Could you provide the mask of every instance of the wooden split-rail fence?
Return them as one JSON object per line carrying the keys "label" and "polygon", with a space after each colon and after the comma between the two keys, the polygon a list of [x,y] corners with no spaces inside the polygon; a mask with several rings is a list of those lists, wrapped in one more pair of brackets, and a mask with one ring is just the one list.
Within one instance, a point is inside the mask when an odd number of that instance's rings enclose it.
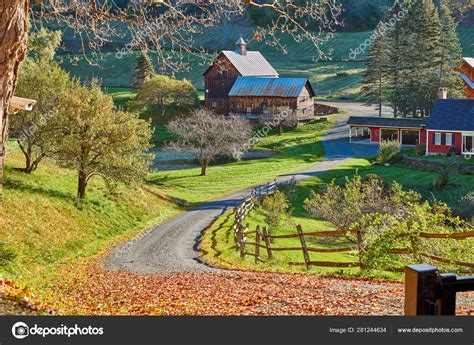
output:
{"label": "wooden split-rail fence", "polygon": [[[363,235],[359,230],[339,230],[308,232],[304,232],[301,225],[296,225],[296,232],[293,234],[277,235],[271,235],[267,227],[258,225],[255,230],[250,229],[249,223],[244,224],[246,217],[255,205],[258,198],[261,198],[276,192],[278,188],[276,182],[277,181],[273,181],[254,190],[240,205],[235,208],[235,219],[233,227],[234,233],[234,239],[242,259],[247,256],[251,256],[255,258],[255,263],[270,261],[274,259],[274,252],[291,251],[301,251],[304,262],[289,262],[288,265],[299,266],[305,266],[308,270],[311,266],[344,268],[355,267],[362,267],[361,262],[317,261],[311,260],[310,253],[329,253],[356,252],[361,249],[356,245],[344,247],[332,248],[319,248],[308,246],[307,239],[311,237],[337,237],[349,235],[351,234],[359,238]],[[420,233],[419,236],[426,239],[455,239],[459,240],[474,237],[474,231],[468,231],[457,233]],[[474,263],[440,257],[427,253],[417,253],[421,256],[435,261],[469,268],[470,273],[474,268]],[[292,247],[278,247],[275,240],[292,238],[299,238],[299,245]],[[411,250],[409,248],[391,249],[389,254],[410,254]],[[410,236],[410,234],[402,235],[403,236]]]}

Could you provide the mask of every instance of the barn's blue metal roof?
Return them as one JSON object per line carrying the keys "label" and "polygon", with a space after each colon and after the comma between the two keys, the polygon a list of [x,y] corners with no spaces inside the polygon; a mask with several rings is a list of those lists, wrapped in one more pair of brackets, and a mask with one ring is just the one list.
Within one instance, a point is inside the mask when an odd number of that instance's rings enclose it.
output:
{"label": "barn's blue metal roof", "polygon": [[310,83],[307,78],[272,78],[250,77],[238,77],[231,90],[229,96],[245,96],[278,97],[298,97],[301,93],[304,87],[307,86],[311,96],[315,95]]}
{"label": "barn's blue metal roof", "polygon": [[435,105],[430,117],[426,120],[426,128],[429,130],[433,130],[474,131],[474,99],[448,99],[444,100],[438,100]]}

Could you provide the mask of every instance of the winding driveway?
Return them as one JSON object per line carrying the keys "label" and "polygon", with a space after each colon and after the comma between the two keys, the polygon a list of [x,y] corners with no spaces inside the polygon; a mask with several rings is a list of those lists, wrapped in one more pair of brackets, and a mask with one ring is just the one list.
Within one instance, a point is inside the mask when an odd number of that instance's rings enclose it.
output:
{"label": "winding driveway", "polygon": [[[218,269],[205,265],[199,258],[200,254],[198,250],[199,239],[202,233],[216,218],[237,205],[252,191],[253,186],[226,196],[214,201],[208,202],[186,211],[165,223],[158,226],[145,236],[128,244],[131,250],[117,252],[108,257],[105,262],[106,267],[115,270],[124,270],[142,274],[161,274],[181,272],[195,272],[218,271]],[[276,177],[278,182],[287,181],[294,177],[298,181],[308,178],[322,172],[327,171],[351,159],[376,155],[377,147],[372,145],[352,144],[348,142],[347,116],[340,116],[335,125],[323,136],[323,143],[327,153],[323,160],[306,169],[293,174]],[[376,115],[375,109],[356,103],[337,103],[339,107],[346,113],[353,115]]]}

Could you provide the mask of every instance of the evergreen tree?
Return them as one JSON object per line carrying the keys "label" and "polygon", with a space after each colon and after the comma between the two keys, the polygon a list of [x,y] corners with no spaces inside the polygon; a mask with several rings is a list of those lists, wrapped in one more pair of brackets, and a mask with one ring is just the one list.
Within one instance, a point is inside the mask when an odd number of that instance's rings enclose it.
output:
{"label": "evergreen tree", "polygon": [[380,22],[371,37],[371,44],[366,62],[367,68],[364,76],[362,92],[366,96],[369,103],[377,102],[380,118],[382,115],[382,106],[386,98],[386,94],[388,71],[388,52],[389,48],[385,33],[386,28],[384,23]]}
{"label": "evergreen tree", "polygon": [[437,10],[432,1],[433,0],[413,0],[410,6],[407,14],[400,23],[400,44],[399,59],[401,67],[399,88],[400,96],[398,105],[399,109],[403,115],[424,116],[429,115],[436,99],[439,76],[439,68],[442,59],[441,38],[441,26]]}
{"label": "evergreen tree", "polygon": [[462,51],[457,34],[456,35],[457,24],[452,15],[450,8],[445,3],[440,5],[439,12],[441,27],[441,63],[439,69],[439,87],[444,87],[448,88],[449,96],[452,98],[458,98],[463,96],[463,85],[462,81],[459,77],[458,69],[462,64]]}
{"label": "evergreen tree", "polygon": [[151,58],[145,52],[141,52],[140,56],[138,57],[136,65],[134,69],[134,73],[133,77],[132,82],[133,89],[137,90],[143,85],[145,81],[149,79],[155,75],[155,71],[152,62]]}
{"label": "evergreen tree", "polygon": [[391,23],[386,32],[385,39],[388,46],[388,61],[387,72],[389,76],[387,83],[387,87],[389,91],[389,95],[388,97],[390,106],[394,109],[394,116],[397,117],[400,98],[399,79],[400,81],[400,71],[402,67],[400,63],[401,47],[401,22],[407,13],[411,1],[395,0],[392,6],[387,13],[384,19],[385,22]]}

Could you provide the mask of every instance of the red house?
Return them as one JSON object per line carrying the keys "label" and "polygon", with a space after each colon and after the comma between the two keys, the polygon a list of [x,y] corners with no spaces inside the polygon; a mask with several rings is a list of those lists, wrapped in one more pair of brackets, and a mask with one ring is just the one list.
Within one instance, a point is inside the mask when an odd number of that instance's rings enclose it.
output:
{"label": "red house", "polygon": [[465,86],[465,92],[466,98],[474,99],[474,58],[464,58],[464,61],[463,65],[460,70],[460,75],[464,82]]}
{"label": "red house", "polygon": [[[377,117],[350,117],[348,121],[350,128],[350,140],[368,139],[371,143],[379,143],[385,140],[396,140],[402,145],[426,144],[426,155],[439,154],[447,154],[453,146],[457,154],[474,153],[474,99],[447,99],[443,97],[436,102],[430,118],[399,118]],[[442,95],[446,95],[446,90],[442,89]]]}

